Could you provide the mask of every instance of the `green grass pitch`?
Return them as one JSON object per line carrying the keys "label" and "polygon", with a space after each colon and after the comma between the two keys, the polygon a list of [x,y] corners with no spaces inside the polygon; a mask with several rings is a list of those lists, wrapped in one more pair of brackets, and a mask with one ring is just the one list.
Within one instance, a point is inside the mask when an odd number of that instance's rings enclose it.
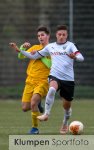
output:
{"label": "green grass pitch", "polygon": [[[21,103],[20,101],[12,100],[0,100],[0,149],[4,150],[8,150],[8,137],[10,134],[13,135],[26,135],[31,127],[31,116],[30,112],[24,113],[21,109]],[[89,99],[85,100],[84,99],[82,100],[74,100],[72,104],[73,110],[73,112],[70,122],[76,120],[82,121],[85,127],[84,130],[84,134],[87,135],[94,135],[94,100]],[[62,123],[63,117],[63,112],[61,104],[62,104],[60,100],[55,100],[54,106],[53,106],[49,120],[46,122],[40,122],[39,128],[40,130],[40,134],[59,134],[59,130]],[[63,134],[62,136],[64,136]]]}

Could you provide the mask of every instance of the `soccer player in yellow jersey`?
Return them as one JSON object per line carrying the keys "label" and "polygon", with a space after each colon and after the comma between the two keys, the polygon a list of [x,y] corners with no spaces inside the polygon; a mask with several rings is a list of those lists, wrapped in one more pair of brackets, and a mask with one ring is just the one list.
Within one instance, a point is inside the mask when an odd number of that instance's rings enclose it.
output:
{"label": "soccer player in yellow jersey", "polygon": [[[39,132],[38,125],[38,121],[37,116],[39,116],[39,114],[38,105],[43,97],[46,96],[46,95],[48,91],[48,83],[49,67],[49,59],[45,58],[41,58],[43,59],[31,60],[30,61],[27,68],[27,76],[25,84],[25,86],[22,98],[22,107],[23,111],[26,111],[31,110],[32,123],[32,127],[29,133],[32,134],[38,134]],[[34,45],[27,50],[29,52],[36,50],[39,51],[49,43],[50,33],[49,29],[45,26],[39,26],[37,30],[37,34],[38,40],[40,44],[36,45]],[[19,49],[15,43],[10,43],[10,46],[14,49],[18,50]],[[31,45],[28,43],[24,43],[22,46],[22,48],[26,48],[27,47]],[[20,52],[18,55],[19,58],[24,57]]]}

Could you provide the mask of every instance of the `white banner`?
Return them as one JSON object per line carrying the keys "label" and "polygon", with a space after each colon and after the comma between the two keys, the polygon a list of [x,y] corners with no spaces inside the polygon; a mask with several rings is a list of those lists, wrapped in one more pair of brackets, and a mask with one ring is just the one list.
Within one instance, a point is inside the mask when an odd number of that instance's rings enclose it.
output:
{"label": "white banner", "polygon": [[56,149],[61,150],[93,150],[94,148],[94,135],[75,135],[77,136],[73,135],[9,135],[9,150],[58,150]]}

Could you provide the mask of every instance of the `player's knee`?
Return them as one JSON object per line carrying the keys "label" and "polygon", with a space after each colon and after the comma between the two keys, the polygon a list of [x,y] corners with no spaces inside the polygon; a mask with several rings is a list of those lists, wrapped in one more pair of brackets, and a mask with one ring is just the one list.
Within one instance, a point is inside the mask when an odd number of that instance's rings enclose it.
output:
{"label": "player's knee", "polygon": [[31,109],[25,105],[22,105],[22,109],[25,113],[26,112]]}
{"label": "player's knee", "polygon": [[29,111],[28,110],[27,108],[23,107],[22,106],[22,110],[25,112]]}
{"label": "player's knee", "polygon": [[54,87],[50,87],[49,90],[48,94],[50,95],[48,96],[54,96],[56,92],[56,89]]}

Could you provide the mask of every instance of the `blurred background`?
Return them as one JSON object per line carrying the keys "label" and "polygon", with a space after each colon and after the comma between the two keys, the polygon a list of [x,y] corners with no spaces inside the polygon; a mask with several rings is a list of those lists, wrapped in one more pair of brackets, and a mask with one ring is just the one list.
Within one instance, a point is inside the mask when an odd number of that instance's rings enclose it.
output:
{"label": "blurred background", "polygon": [[28,60],[18,60],[17,55],[9,46],[9,42],[16,42],[19,46],[26,41],[30,42],[32,46],[33,44],[38,43],[36,35],[36,28],[41,24],[50,26],[51,32],[51,42],[55,41],[55,29],[57,25],[62,24],[66,24],[69,29],[69,40],[72,41],[78,45],[79,49],[84,56],[86,60],[82,63],[77,63],[76,61],[74,66],[75,72],[75,84],[76,82],[75,97],[78,98],[94,98],[94,0],[80,0],[82,1],[76,0],[0,0],[0,98],[7,99],[11,98],[13,99],[17,99],[21,98],[22,93],[24,86],[26,75],[26,71]]}

